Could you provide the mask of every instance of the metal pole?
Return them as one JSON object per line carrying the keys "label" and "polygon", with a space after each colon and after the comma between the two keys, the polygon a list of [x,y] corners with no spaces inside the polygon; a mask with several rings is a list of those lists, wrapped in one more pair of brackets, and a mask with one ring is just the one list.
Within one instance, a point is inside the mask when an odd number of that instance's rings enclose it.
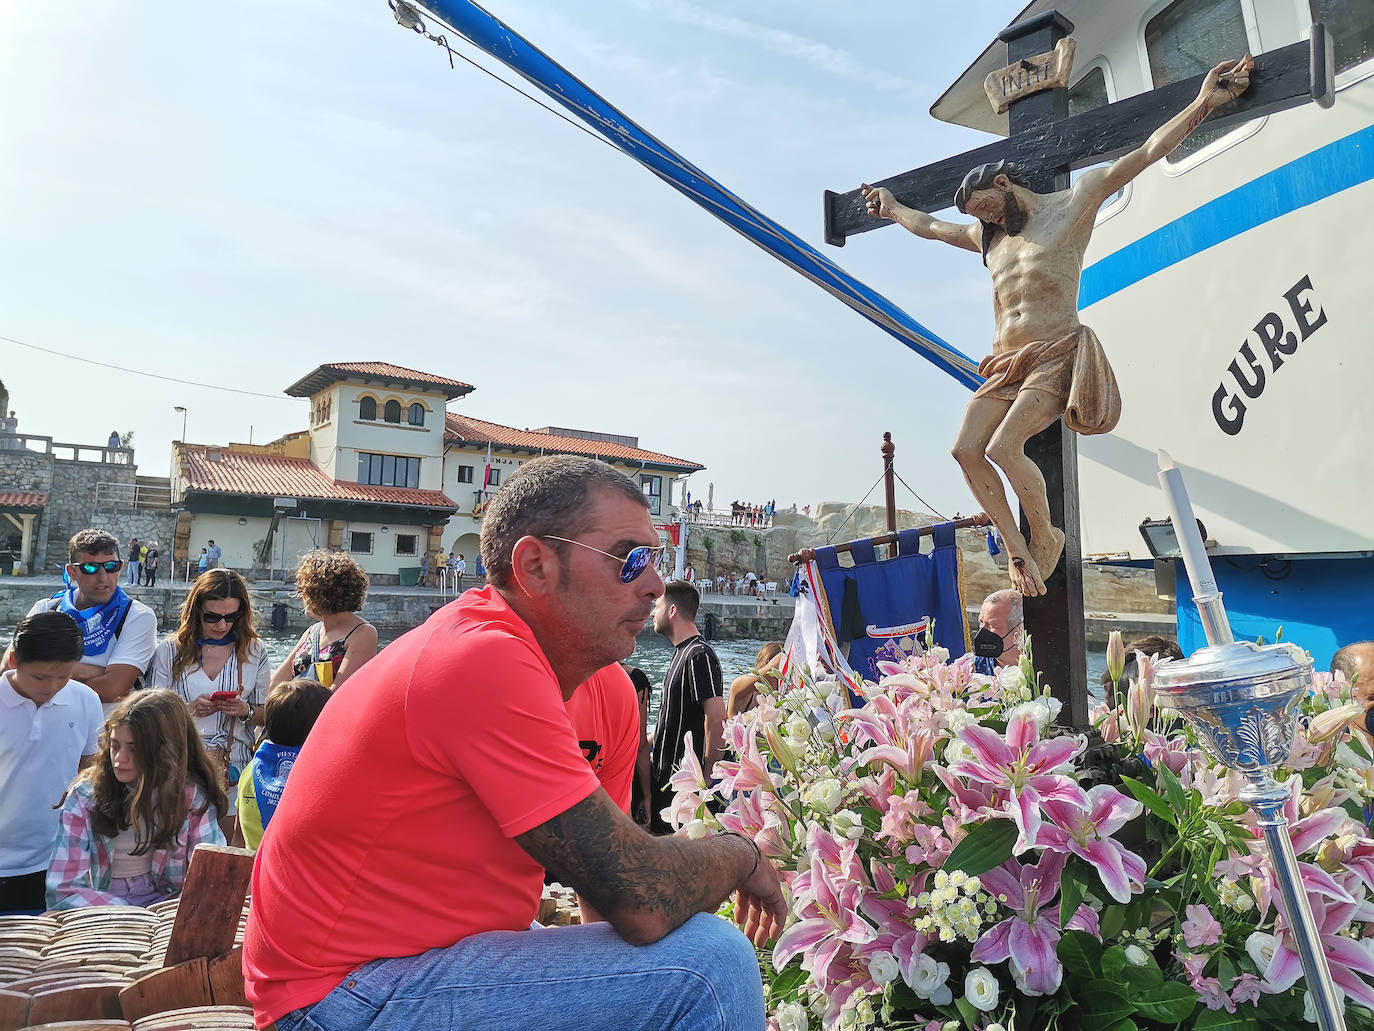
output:
{"label": "metal pole", "polygon": [[1294,940],[1321,1031],[1346,1031],[1342,1011],[1311,910],[1291,841],[1284,809],[1289,796],[1289,789],[1275,781],[1266,767],[1250,775],[1250,784],[1241,790],[1240,798],[1258,815],[1280,891],[1281,909]]}

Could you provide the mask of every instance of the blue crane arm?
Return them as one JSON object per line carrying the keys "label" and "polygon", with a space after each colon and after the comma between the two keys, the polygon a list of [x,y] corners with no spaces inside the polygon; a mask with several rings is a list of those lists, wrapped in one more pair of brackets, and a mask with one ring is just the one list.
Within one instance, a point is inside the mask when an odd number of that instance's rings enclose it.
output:
{"label": "blue crane arm", "polygon": [[949,345],[896,305],[828,259],[804,241],[735,195],[707,174],[656,139],[503,22],[469,0],[424,0],[423,6],[474,45],[503,63],[587,124],[617,148],[736,231],[783,262],[972,390],[981,383],[976,362]]}

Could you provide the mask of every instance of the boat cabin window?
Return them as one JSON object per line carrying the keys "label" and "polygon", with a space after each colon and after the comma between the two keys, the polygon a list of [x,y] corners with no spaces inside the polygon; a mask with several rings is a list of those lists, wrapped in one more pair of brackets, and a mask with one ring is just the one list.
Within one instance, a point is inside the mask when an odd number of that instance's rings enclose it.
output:
{"label": "boat cabin window", "polygon": [[[1149,21],[1145,28],[1145,42],[1154,89],[1177,81],[1204,74],[1222,60],[1238,58],[1253,49],[1248,39],[1240,0],[1176,0]],[[1211,129],[1204,125],[1192,133],[1166,160],[1174,164],[1235,129]]]}
{"label": "boat cabin window", "polygon": [[1076,84],[1068,88],[1068,113],[1069,117],[1106,105],[1108,101],[1105,75],[1101,66],[1090,69]]}
{"label": "boat cabin window", "polygon": [[1374,57],[1374,5],[1365,0],[1308,0],[1313,21],[1324,21],[1334,41],[1335,68],[1338,73]]}

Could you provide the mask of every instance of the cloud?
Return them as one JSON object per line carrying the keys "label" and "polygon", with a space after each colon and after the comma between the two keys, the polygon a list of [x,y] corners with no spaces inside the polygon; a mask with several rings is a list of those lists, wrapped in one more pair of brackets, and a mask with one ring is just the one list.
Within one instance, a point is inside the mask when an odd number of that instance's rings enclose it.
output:
{"label": "cloud", "polygon": [[772,52],[803,62],[833,75],[885,91],[916,96],[925,93],[924,87],[914,81],[871,68],[848,51],[795,33],[711,10],[683,0],[631,0],[637,8],[662,15],[677,22],[761,45]]}

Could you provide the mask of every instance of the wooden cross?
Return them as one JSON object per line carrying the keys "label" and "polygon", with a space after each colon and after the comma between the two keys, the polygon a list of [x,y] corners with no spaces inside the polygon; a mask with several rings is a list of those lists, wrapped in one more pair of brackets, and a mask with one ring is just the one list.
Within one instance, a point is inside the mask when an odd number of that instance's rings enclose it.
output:
{"label": "wooden cross", "polygon": [[[930,213],[952,206],[954,193],[966,174],[976,166],[1005,159],[1018,165],[1037,194],[1068,189],[1070,169],[1119,157],[1137,147],[1198,94],[1203,75],[1069,117],[1066,82],[1042,71],[1013,84],[1006,97],[1010,134],[1007,139],[874,183],[890,189],[900,203]],[[1064,529],[1065,543],[1061,564],[1046,580],[1046,595],[1025,600],[1025,627],[1032,636],[1037,667],[1047,670],[1054,694],[1064,705],[1060,721],[1087,728],[1088,696],[1075,434],[1065,431],[1062,420],[1030,440],[1024,450],[1045,476],[1053,524]],[[1227,126],[1284,110],[1314,99],[1326,106],[1332,97],[1330,45],[1322,25],[1317,24],[1310,39],[1257,57],[1247,92],[1206,119],[1208,125]],[[1050,69],[1054,63],[1051,55],[1074,26],[1056,11],[1048,11],[1008,27],[997,37],[1008,44],[1008,66],[1024,61],[1026,69]],[[863,194],[858,189],[844,193],[824,192],[825,241],[842,247],[847,237],[894,224],[868,215]],[[1022,512],[1022,533],[1028,529]]]}

